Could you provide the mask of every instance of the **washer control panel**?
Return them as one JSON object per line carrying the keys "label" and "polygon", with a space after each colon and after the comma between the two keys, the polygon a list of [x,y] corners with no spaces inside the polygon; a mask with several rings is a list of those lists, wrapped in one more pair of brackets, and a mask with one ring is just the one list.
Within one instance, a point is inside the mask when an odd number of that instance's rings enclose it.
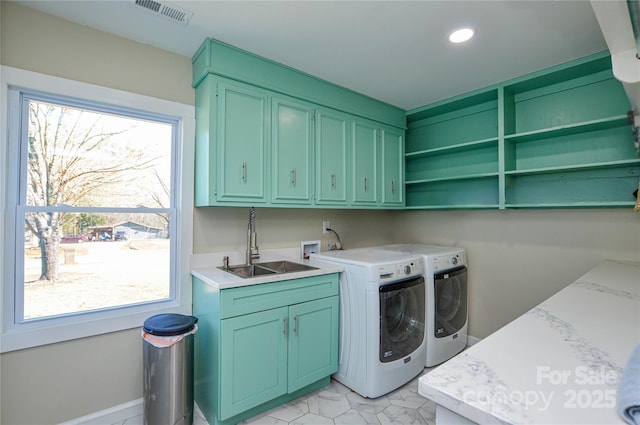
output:
{"label": "washer control panel", "polygon": [[464,252],[461,252],[453,254],[448,254],[436,256],[432,257],[432,262],[434,271],[439,271],[454,268],[459,266],[466,265],[466,261]]}
{"label": "washer control panel", "polygon": [[399,278],[421,274],[423,274],[423,265],[421,259],[416,259],[412,260],[409,260],[405,262],[400,262],[392,264],[380,265],[378,268],[379,276],[380,280],[384,280],[394,278]]}

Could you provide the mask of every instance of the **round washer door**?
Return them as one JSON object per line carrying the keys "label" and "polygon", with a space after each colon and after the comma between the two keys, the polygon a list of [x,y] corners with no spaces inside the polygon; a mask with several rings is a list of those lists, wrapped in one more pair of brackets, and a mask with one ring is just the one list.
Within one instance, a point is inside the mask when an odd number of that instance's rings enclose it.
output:
{"label": "round washer door", "polygon": [[423,276],[381,286],[379,290],[380,316],[380,345],[379,358],[381,362],[390,362],[407,356],[420,347],[424,339],[425,305],[425,285]]}
{"label": "round washer door", "polygon": [[457,333],[464,325],[467,319],[467,270],[465,266],[462,266],[445,272],[439,273],[434,276],[435,286],[435,322],[434,337],[441,338]]}

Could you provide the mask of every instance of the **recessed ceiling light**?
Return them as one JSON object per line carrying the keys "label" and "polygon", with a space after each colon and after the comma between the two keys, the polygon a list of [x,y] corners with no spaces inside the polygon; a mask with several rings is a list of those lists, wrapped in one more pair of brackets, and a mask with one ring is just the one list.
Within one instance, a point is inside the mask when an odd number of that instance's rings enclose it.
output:
{"label": "recessed ceiling light", "polygon": [[466,28],[461,28],[454,31],[449,35],[449,41],[453,43],[461,43],[467,41],[472,38],[475,34],[475,29],[468,27],[464,27]]}

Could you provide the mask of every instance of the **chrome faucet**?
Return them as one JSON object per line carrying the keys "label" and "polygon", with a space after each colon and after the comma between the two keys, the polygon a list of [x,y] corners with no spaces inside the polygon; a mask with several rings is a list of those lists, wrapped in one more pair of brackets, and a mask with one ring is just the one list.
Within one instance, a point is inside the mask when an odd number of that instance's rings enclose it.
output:
{"label": "chrome faucet", "polygon": [[255,230],[255,208],[250,206],[249,213],[249,219],[247,233],[246,265],[251,265],[253,260],[260,257],[259,253],[259,249],[257,243],[257,234]]}

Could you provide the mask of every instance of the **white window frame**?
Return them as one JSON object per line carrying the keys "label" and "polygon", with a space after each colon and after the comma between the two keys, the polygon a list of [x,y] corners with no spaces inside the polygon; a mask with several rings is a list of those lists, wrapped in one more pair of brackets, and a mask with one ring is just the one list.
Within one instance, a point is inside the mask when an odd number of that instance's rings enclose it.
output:
{"label": "white window frame", "polygon": [[[195,110],[194,106],[169,101],[10,67],[2,66],[0,70],[1,82],[0,105],[0,128],[4,129],[0,137],[0,274],[2,281],[0,300],[3,309],[0,318],[0,353],[139,327],[151,315],[168,312],[184,314],[192,314],[190,265],[193,231],[193,190],[195,130]],[[25,232],[16,228],[16,208],[19,197],[20,145],[14,141],[20,140],[20,128],[17,124],[20,111],[19,89],[82,100],[87,102],[134,110],[169,117],[177,122],[173,168],[177,232],[171,234],[175,242],[175,255],[172,259],[175,265],[175,295],[170,299],[151,303],[21,322],[16,321],[15,290],[16,286],[15,277],[16,253],[16,238]]]}

